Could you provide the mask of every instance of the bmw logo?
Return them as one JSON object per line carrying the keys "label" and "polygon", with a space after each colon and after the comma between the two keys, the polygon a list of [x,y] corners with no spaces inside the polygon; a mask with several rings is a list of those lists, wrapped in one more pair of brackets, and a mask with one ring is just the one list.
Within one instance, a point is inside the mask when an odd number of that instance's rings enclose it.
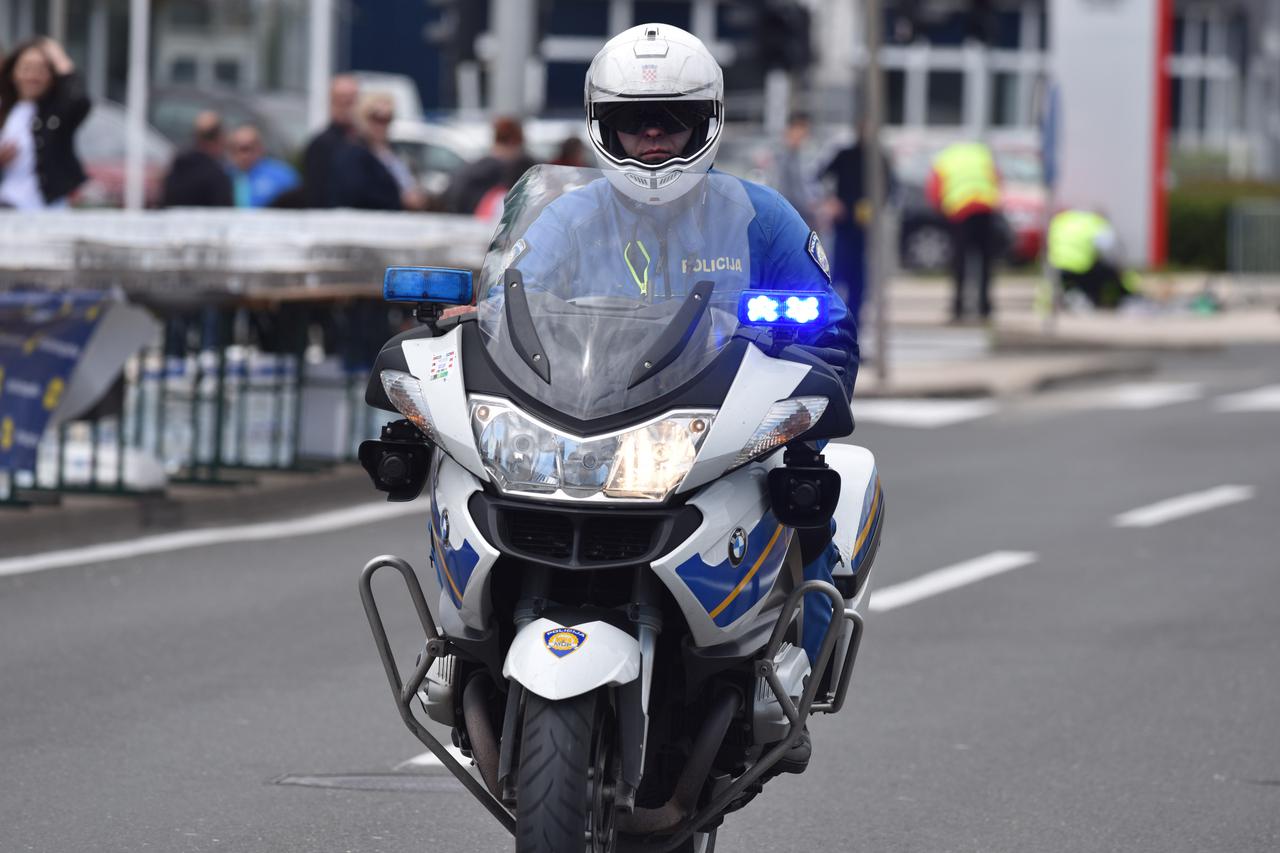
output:
{"label": "bmw logo", "polygon": [[447,509],[442,511],[440,523],[440,536],[443,543],[447,543],[449,541],[450,533],[450,521],[448,511]]}
{"label": "bmw logo", "polygon": [[747,547],[747,533],[740,527],[735,529],[729,538],[728,545],[728,552],[730,561],[733,566],[737,566],[742,562],[746,555]]}

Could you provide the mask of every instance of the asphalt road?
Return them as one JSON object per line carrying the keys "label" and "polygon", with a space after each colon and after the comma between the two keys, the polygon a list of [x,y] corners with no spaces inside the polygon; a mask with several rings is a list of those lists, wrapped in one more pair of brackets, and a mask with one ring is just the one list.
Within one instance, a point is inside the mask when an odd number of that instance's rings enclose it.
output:
{"label": "asphalt road", "polygon": [[[872,614],[850,702],[842,715],[814,722],[815,758],[804,776],[778,778],[748,809],[727,820],[717,850],[786,851],[1276,851],[1280,843],[1280,406],[1229,394],[1280,385],[1280,351],[1242,348],[1218,356],[1168,357],[1149,384],[1074,388],[939,418],[902,412],[865,407],[857,438],[877,455],[888,497],[888,525],[872,583],[881,590],[998,551],[1034,554],[1019,568]],[[356,593],[357,570],[371,555],[395,550],[425,565],[419,517],[404,518],[268,541],[221,544],[0,577],[0,851],[490,851],[510,848],[504,833],[469,797],[430,769],[395,773],[393,768],[422,751],[395,713]],[[1237,485],[1217,508],[1182,507],[1182,516],[1148,526],[1116,526],[1118,516],[1180,496],[1209,494]],[[289,775],[322,777],[351,787],[278,785]]]}

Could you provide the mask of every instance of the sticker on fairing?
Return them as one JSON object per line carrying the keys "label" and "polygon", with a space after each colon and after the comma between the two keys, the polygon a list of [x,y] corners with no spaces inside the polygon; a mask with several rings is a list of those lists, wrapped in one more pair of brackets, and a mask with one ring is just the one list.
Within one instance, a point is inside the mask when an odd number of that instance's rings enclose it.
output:
{"label": "sticker on fairing", "polygon": [[455,366],[456,362],[456,350],[451,350],[444,353],[438,353],[433,355],[428,376],[428,381],[434,381],[446,379]]}
{"label": "sticker on fairing", "polygon": [[811,231],[808,239],[807,248],[808,253],[815,263],[820,269],[830,282],[831,274],[829,260],[821,244],[819,236],[816,231]]}
{"label": "sticker on fairing", "polygon": [[545,644],[550,651],[558,657],[562,658],[578,649],[587,640],[587,635],[579,630],[561,627],[545,632],[544,637]]}

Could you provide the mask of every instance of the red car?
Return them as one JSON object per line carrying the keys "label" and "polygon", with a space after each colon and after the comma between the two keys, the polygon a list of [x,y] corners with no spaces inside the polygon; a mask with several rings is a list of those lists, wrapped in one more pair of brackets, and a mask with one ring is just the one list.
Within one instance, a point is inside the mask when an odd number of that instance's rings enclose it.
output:
{"label": "red car", "polygon": [[[81,207],[122,207],[124,203],[126,122],[124,106],[108,101],[96,101],[76,135],[76,148],[89,178],[72,197],[73,205]],[[175,154],[175,147],[153,128],[146,125],[144,133],[144,188],[145,202],[148,207],[157,206],[160,201],[163,179]]]}

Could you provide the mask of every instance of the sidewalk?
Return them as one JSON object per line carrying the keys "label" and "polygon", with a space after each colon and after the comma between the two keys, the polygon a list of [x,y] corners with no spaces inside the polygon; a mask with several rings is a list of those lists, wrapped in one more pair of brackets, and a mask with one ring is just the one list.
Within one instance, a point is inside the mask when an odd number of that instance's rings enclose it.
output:
{"label": "sidewalk", "polygon": [[1205,286],[1205,274],[1148,276],[1147,291],[1154,298],[1149,314],[1062,314],[1049,325],[1034,313],[1035,277],[1005,276],[996,281],[994,299],[998,314],[990,327],[953,326],[948,323],[951,285],[947,279],[899,278],[890,284],[888,377],[882,380],[875,365],[874,308],[864,308],[862,336],[863,365],[855,392],[862,397],[949,397],[1022,395],[1070,381],[1139,375],[1152,369],[1158,353],[1168,351],[1210,351],[1237,344],[1280,344],[1280,280],[1240,284],[1221,278],[1208,280],[1227,308],[1221,313],[1203,316],[1187,311],[1184,304]]}

